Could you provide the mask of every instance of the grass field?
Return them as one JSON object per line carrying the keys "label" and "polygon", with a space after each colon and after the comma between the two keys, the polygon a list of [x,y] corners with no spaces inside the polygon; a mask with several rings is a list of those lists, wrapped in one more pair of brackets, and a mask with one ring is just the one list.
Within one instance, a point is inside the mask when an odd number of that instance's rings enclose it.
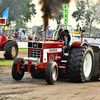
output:
{"label": "grass field", "polygon": [[28,52],[28,48],[19,48],[18,52],[19,51],[20,52],[24,52],[24,53]]}
{"label": "grass field", "polygon": [[0,61],[0,65],[13,65],[13,61]]}

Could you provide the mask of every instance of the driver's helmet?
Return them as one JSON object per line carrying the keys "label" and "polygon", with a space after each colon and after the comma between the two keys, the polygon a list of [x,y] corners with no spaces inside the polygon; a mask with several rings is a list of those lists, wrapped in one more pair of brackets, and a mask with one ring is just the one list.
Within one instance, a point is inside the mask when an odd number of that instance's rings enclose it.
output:
{"label": "driver's helmet", "polygon": [[58,34],[59,36],[63,36],[65,33],[64,29],[60,29],[58,32]]}

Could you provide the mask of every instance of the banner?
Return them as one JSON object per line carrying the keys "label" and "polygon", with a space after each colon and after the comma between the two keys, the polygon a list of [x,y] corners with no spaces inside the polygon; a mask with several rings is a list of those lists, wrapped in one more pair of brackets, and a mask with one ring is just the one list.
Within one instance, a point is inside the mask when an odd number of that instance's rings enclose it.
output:
{"label": "banner", "polygon": [[[68,24],[68,4],[63,4],[63,12],[64,24]],[[67,26],[64,26],[64,29],[67,29]]]}
{"label": "banner", "polygon": [[3,18],[7,18],[8,20],[8,17],[9,7],[3,12],[2,17]]}

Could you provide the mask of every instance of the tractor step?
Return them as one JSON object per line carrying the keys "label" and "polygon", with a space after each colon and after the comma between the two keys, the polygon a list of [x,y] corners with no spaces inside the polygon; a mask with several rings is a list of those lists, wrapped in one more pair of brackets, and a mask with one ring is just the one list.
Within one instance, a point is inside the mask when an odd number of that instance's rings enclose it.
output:
{"label": "tractor step", "polygon": [[64,53],[64,57],[65,55],[67,58],[68,54],[69,53]]}
{"label": "tractor step", "polygon": [[62,60],[69,58],[68,57],[68,53],[64,53]]}
{"label": "tractor step", "polygon": [[59,68],[65,68],[65,66],[59,66]]}
{"label": "tractor step", "polygon": [[62,63],[67,63],[67,60],[61,60]]}

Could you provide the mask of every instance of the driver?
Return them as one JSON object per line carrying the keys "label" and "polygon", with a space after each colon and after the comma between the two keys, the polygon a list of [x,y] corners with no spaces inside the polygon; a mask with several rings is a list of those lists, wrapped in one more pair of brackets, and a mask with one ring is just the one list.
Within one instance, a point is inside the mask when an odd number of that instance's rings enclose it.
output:
{"label": "driver", "polygon": [[69,31],[67,30],[61,29],[58,31],[58,35],[59,35],[57,39],[58,40],[62,40],[66,42],[64,42],[63,51],[63,56],[64,58],[64,53],[67,52],[68,52],[70,39]]}
{"label": "driver", "polygon": [[64,45],[67,45],[65,46],[69,45],[70,38],[69,31],[67,30],[61,29],[58,31],[58,35],[59,35],[57,39],[57,40],[61,40],[65,41]]}

